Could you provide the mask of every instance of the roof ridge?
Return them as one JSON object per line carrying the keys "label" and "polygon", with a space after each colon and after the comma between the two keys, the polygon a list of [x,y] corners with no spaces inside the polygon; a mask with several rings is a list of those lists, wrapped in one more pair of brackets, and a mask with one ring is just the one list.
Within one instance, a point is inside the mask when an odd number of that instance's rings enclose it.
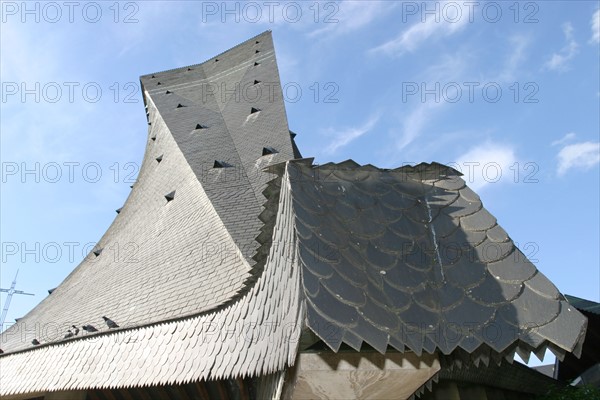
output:
{"label": "roof ridge", "polygon": [[[369,163],[362,165],[351,159],[339,162],[330,162],[323,164],[315,164],[311,165],[311,168],[316,169],[323,168],[327,169],[346,170],[373,171],[412,174],[418,174],[433,169],[437,169],[440,173],[443,171],[448,171],[458,176],[462,176],[463,174],[450,166],[434,161],[430,163],[422,162],[415,165],[405,165],[395,168],[381,168]],[[289,160],[295,162],[299,160]]]}

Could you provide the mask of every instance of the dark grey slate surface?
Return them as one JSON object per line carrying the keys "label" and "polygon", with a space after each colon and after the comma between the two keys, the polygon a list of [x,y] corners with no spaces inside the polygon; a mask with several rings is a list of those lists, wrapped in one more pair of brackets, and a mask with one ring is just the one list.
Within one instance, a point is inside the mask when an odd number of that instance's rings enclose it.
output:
{"label": "dark grey slate surface", "polygon": [[389,344],[401,351],[409,349],[417,353],[439,351],[448,355],[458,348],[471,352],[484,345],[499,353],[517,351],[527,357],[529,352],[548,346],[556,352],[577,351],[583,340],[587,320],[565,301],[553,284],[525,257],[482,204],[480,199],[452,169],[436,164],[425,164],[388,171],[349,162],[312,167],[292,161],[288,168],[293,195],[299,258],[302,266],[304,289],[307,305],[307,325],[335,351],[343,341],[358,350],[362,340],[383,353]]}

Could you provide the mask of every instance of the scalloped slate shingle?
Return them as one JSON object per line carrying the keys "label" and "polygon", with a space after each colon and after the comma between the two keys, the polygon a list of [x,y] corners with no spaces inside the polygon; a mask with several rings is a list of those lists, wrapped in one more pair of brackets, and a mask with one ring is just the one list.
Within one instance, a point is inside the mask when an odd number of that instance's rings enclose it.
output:
{"label": "scalloped slate shingle", "polygon": [[401,352],[408,348],[418,354],[438,350],[448,355],[458,347],[471,352],[484,344],[499,353],[527,352],[547,346],[560,355],[567,351],[578,351],[583,339],[586,319],[565,301],[553,284],[543,276],[515,245],[493,216],[483,207],[480,199],[453,170],[439,165],[423,165],[391,171],[359,166],[349,162],[318,167],[292,162],[288,167],[291,180],[299,256],[302,267],[308,326],[336,352],[342,341],[359,350],[362,340],[383,353],[389,344]]}

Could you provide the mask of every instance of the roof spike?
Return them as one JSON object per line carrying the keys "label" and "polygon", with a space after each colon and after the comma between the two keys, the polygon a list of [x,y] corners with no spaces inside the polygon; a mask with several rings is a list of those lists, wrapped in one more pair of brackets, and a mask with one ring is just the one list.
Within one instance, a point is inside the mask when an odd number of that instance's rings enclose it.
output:
{"label": "roof spike", "polygon": [[171,201],[174,200],[175,195],[175,191],[173,191],[169,193],[164,196],[168,203],[169,202]]}

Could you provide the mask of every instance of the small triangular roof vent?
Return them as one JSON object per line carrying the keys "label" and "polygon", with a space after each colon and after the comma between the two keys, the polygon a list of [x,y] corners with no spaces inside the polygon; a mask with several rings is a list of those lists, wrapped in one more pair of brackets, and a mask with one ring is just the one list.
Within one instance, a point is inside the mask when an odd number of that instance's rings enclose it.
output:
{"label": "small triangular roof vent", "polygon": [[216,160],[214,162],[213,168],[225,168],[232,167],[232,165],[224,161]]}
{"label": "small triangular roof vent", "polygon": [[115,210],[117,214],[120,214],[121,210],[122,212],[122,208],[122,207]]}
{"label": "small triangular roof vent", "polygon": [[256,62],[255,61],[254,66],[256,66],[260,65],[260,63]]}
{"label": "small triangular roof vent", "polygon": [[203,125],[199,124],[197,124],[195,128],[195,129],[199,130],[200,129],[207,129],[207,127]]}
{"label": "small triangular roof vent", "polygon": [[261,83],[262,82],[258,80],[254,80],[254,85]]}
{"label": "small triangular roof vent", "polygon": [[262,154],[263,156],[273,154],[278,153],[278,151],[271,147],[263,147]]}
{"label": "small triangular roof vent", "polygon": [[164,93],[167,94],[171,94],[172,92],[168,90]]}
{"label": "small triangular roof vent", "polygon": [[256,54],[260,53],[260,50],[255,50],[255,54]]}
{"label": "small triangular roof vent", "polygon": [[180,108],[187,107],[185,106],[180,103],[179,103],[176,108]]}
{"label": "small triangular roof vent", "polygon": [[161,156],[158,156],[155,160],[159,163],[162,161],[163,157],[163,155],[159,155]]}
{"label": "small triangular roof vent", "polygon": [[95,250],[94,249],[93,254],[97,257],[102,253],[103,249],[104,248],[99,248]]}
{"label": "small triangular roof vent", "polygon": [[261,111],[260,109],[253,107],[252,106],[250,114],[253,114]]}
{"label": "small triangular roof vent", "polygon": [[175,195],[175,191],[173,191],[169,193],[164,196],[167,201],[168,202],[172,201],[174,199]]}

